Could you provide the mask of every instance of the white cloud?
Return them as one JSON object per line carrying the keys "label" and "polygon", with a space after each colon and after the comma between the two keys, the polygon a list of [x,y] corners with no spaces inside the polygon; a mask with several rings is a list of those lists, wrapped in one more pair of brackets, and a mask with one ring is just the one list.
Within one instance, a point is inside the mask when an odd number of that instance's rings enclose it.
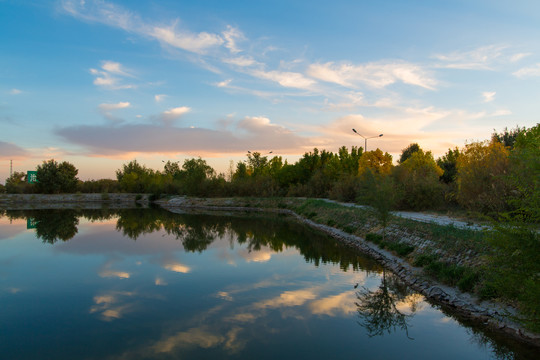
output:
{"label": "white cloud", "polygon": [[[198,33],[192,33],[187,30],[176,30],[177,20],[172,26],[166,27],[159,25],[144,22],[139,16],[123,8],[123,7],[102,1],[97,1],[86,3],[73,0],[65,0],[61,2],[63,10],[72,16],[86,21],[102,23],[114,27],[120,28],[131,33],[135,33],[148,37],[153,38],[163,43],[173,47],[200,54],[206,52],[209,48],[222,45],[225,41],[221,36],[204,32]],[[226,32],[232,41],[238,34],[228,28]],[[228,46],[235,43],[228,42]]]}
{"label": "white cloud", "polygon": [[18,95],[22,93],[22,90],[21,90],[14,88],[10,90],[9,93],[9,94],[14,95]]}
{"label": "white cloud", "polygon": [[176,120],[177,120],[184,115],[191,111],[191,108],[186,106],[181,106],[183,107],[179,107],[173,108],[163,112],[159,117],[162,122],[166,125],[170,125],[171,124]]}
{"label": "white cloud", "polygon": [[273,81],[278,83],[284,87],[304,89],[310,89],[316,83],[313,79],[307,78],[303,75],[299,73],[293,72],[271,71],[256,70],[251,72],[252,75],[259,78]]}
{"label": "white cloud", "polygon": [[240,40],[245,40],[245,36],[243,34],[240,30],[229,25],[228,25],[226,30],[222,32],[223,37],[225,40],[225,47],[228,48],[231,53],[235,54],[241,51],[237,46],[237,41]]}
{"label": "white cloud", "polygon": [[214,84],[215,86],[220,87],[228,87],[229,85],[232,81],[232,79],[228,79]]}
{"label": "white cloud", "polygon": [[515,62],[519,61],[524,58],[533,54],[530,53],[519,53],[512,55],[510,58],[510,62]]}
{"label": "white cloud", "polygon": [[238,57],[230,58],[226,58],[222,59],[223,62],[241,67],[246,67],[251,66],[255,64],[260,64],[251,57],[240,56]]}
{"label": "white cloud", "polygon": [[154,97],[155,101],[158,102],[158,103],[163,101],[167,96],[168,95],[162,94],[156,94]]}
{"label": "white cloud", "polygon": [[132,75],[126,71],[120,63],[111,61],[103,61],[102,65],[102,69],[107,72],[111,74],[115,74],[128,77],[132,77]]}
{"label": "white cloud", "polygon": [[439,67],[455,69],[478,70],[493,70],[493,65],[516,62],[531,54],[529,53],[518,53],[510,54],[509,52],[510,46],[504,45],[489,45],[466,51],[457,51],[447,54],[437,54],[432,57],[440,61],[437,65]]}
{"label": "white cloud", "polygon": [[501,116],[511,115],[513,113],[509,110],[505,109],[500,109],[491,114],[490,116],[494,117]]}
{"label": "white cloud", "polygon": [[334,62],[320,63],[310,65],[307,71],[307,74],[317,79],[353,88],[361,84],[365,84],[377,88],[382,88],[399,81],[411,85],[419,86],[424,88],[433,90],[437,82],[422,66],[400,61],[391,63],[370,63],[362,65],[356,65],[348,63],[335,64]]}
{"label": "white cloud", "polygon": [[101,70],[91,68],[90,73],[95,76],[94,85],[106,88],[111,90],[136,88],[136,86],[132,84],[127,84],[123,82],[125,77],[133,77],[133,75],[126,71],[121,64],[116,62],[110,61],[103,61],[101,66]]}
{"label": "white cloud", "polygon": [[533,66],[520,69],[517,71],[513,73],[513,75],[519,78],[531,77],[540,76],[540,63],[538,63]]}
{"label": "white cloud", "polygon": [[496,94],[497,93],[493,91],[491,92],[483,92],[482,94],[485,103],[492,102],[494,99]]}
{"label": "white cloud", "polygon": [[195,34],[185,31],[177,31],[174,24],[173,26],[168,28],[160,27],[154,27],[150,33],[148,34],[161,42],[177,48],[196,53],[205,53],[209,48],[222,45],[224,41],[219,35],[203,32]]}
{"label": "white cloud", "polygon": [[127,108],[131,106],[132,105],[128,102],[121,102],[117,103],[104,103],[99,105],[98,108],[103,111],[107,111],[106,112],[115,110]]}

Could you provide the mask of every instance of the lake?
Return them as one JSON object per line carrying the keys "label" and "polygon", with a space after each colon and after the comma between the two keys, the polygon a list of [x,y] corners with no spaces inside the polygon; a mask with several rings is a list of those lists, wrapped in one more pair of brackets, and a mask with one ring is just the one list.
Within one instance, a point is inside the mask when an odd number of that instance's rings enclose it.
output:
{"label": "lake", "polygon": [[534,350],[509,340],[489,334],[430,303],[373,260],[285,216],[239,212],[189,213],[176,214],[162,209],[92,210],[18,210],[0,212],[0,359],[340,359],[351,358],[374,359],[510,359],[533,358]]}

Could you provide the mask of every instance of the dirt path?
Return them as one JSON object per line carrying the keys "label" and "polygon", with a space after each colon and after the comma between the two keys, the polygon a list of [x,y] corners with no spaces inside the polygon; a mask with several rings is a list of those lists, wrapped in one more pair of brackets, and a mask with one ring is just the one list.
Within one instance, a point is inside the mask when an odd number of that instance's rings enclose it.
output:
{"label": "dirt path", "polygon": [[[489,226],[476,224],[460,220],[443,215],[429,214],[422,213],[418,212],[402,211],[393,211],[392,214],[400,217],[422,222],[429,223],[435,223],[439,225],[451,225],[457,228],[480,231],[481,230],[489,229]],[[338,204],[343,206],[350,207],[354,207],[366,209],[370,208],[369,206],[354,204],[356,203],[344,203],[333,200],[325,199],[319,199],[324,201]]]}

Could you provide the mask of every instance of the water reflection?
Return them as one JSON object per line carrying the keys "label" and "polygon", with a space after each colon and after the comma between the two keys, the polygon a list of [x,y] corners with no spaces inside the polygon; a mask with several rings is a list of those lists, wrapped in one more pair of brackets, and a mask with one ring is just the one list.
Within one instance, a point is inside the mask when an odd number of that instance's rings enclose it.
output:
{"label": "water reflection", "polygon": [[415,294],[402,282],[395,275],[383,270],[380,284],[376,290],[372,291],[364,287],[356,293],[357,301],[356,303],[358,315],[360,319],[358,323],[366,329],[369,337],[380,336],[401,330],[406,334],[407,338],[414,340],[409,335],[408,329],[410,326],[410,322],[416,311],[421,297],[412,295]]}
{"label": "water reflection", "polygon": [[[270,358],[341,358],[357,356],[360,349],[366,358],[400,358],[405,353],[411,358],[471,358],[495,356],[502,359],[514,357],[511,351],[472,328],[465,330],[454,320],[431,306],[371,259],[362,256],[319,233],[286,218],[273,215],[228,213],[199,214],[191,213],[175,214],[159,209],[122,209],[113,211],[101,210],[8,211],[5,216],[22,219],[35,218],[35,234],[44,242],[8,240],[1,242],[0,255],[0,332],[0,352],[8,358],[81,358],[80,349],[87,351],[85,358]],[[32,336],[32,346],[23,349],[15,345]],[[100,343],[99,347],[89,346],[85,338]],[[37,318],[42,327],[34,327]]]}
{"label": "water reflection", "polygon": [[[228,235],[232,246],[235,242],[246,246],[245,259],[256,262],[270,260],[270,252],[266,253],[261,250],[266,249],[273,252],[280,252],[289,247],[298,248],[306,260],[317,265],[328,263],[338,264],[342,270],[351,269],[355,270],[363,269],[367,271],[380,270],[381,268],[375,261],[358,255],[351,251],[344,251],[343,245],[326,241],[326,237],[308,227],[300,227],[292,221],[284,221],[283,217],[277,218],[271,215],[257,214],[250,214],[248,219],[244,214],[230,213],[211,215],[204,215],[193,213],[176,214],[159,208],[141,209],[108,209],[78,210],[74,209],[32,210],[6,210],[6,216],[11,219],[33,219],[37,237],[46,243],[53,244],[59,240],[68,241],[78,233],[79,218],[83,218],[92,222],[108,220],[116,218],[116,229],[125,236],[135,241],[140,237],[163,230],[182,243],[183,248],[189,252],[203,252],[217,239]],[[187,272],[190,270],[167,263],[171,271]]]}

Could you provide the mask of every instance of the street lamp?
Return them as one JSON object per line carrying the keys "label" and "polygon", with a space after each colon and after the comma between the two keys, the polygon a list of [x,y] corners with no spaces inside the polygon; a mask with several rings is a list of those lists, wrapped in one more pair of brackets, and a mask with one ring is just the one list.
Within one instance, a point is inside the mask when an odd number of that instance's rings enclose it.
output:
{"label": "street lamp", "polygon": [[366,137],[365,137],[359,133],[353,128],[352,131],[358,135],[364,138],[365,142],[364,152],[367,152],[367,140],[373,138],[382,137],[383,135],[384,134],[380,134],[376,136]]}

